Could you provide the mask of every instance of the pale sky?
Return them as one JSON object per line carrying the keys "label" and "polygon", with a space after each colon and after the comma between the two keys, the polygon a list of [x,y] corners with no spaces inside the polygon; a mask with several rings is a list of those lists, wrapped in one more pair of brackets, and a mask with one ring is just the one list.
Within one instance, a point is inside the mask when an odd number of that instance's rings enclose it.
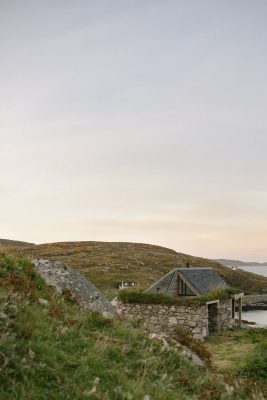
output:
{"label": "pale sky", "polygon": [[186,253],[212,258],[220,257],[267,261],[267,79],[267,0],[74,0],[0,0],[0,237],[38,243],[71,240],[126,241],[158,244]]}

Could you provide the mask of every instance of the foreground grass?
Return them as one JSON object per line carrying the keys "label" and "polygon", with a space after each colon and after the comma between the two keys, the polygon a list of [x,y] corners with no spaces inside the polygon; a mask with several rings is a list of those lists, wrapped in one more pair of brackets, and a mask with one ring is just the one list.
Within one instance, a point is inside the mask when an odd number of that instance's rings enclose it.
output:
{"label": "foreground grass", "polygon": [[267,329],[256,328],[246,329],[234,328],[232,329],[221,333],[215,336],[208,337],[205,342],[205,344],[212,354],[213,362],[218,369],[222,371],[236,372],[240,370],[248,358],[254,353],[257,346],[267,342]]}
{"label": "foreground grass", "polygon": [[224,332],[219,335],[206,338],[205,345],[211,355],[212,361],[217,370],[220,371],[230,373],[236,376],[241,376],[246,379],[252,379],[256,382],[263,392],[267,395],[267,384],[266,380],[267,376],[267,330],[262,328],[255,328],[245,329],[236,328]]}
{"label": "foreground grass", "polygon": [[56,399],[143,400],[154,400],[199,399],[203,400],[258,399],[259,394],[253,385],[239,383],[209,370],[199,369],[186,362],[175,349],[163,347],[161,343],[149,340],[145,333],[125,325],[121,321],[116,322],[104,319],[99,315],[83,311],[68,298],[56,296],[35,273],[31,264],[26,260],[16,260],[0,253],[0,399],[14,399],[27,400]]}

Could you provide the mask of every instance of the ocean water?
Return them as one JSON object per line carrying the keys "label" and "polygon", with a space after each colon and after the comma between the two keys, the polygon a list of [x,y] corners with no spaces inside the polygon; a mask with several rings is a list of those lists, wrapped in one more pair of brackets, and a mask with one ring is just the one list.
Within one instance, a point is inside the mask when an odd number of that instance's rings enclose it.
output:
{"label": "ocean water", "polygon": [[253,310],[249,311],[243,311],[242,314],[242,319],[248,321],[257,323],[259,325],[263,325],[267,327],[267,310]]}
{"label": "ocean water", "polygon": [[238,268],[248,272],[253,272],[253,273],[267,277],[267,266],[242,266]]}
{"label": "ocean water", "polygon": [[[249,311],[243,311],[243,314],[242,319],[250,321],[255,322],[260,325],[265,325],[267,328],[267,310],[253,310]],[[267,277],[267,266],[243,266],[238,268],[248,272],[253,272],[253,273]]]}

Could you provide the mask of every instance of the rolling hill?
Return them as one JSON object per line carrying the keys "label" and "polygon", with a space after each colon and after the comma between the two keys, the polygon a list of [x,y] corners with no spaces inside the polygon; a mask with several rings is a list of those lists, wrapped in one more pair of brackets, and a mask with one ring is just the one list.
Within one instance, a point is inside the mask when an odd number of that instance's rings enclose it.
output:
{"label": "rolling hill", "polygon": [[34,246],[34,243],[30,243],[22,241],[18,241],[6,239],[0,239],[0,250],[3,247],[23,247]]}
{"label": "rolling hill", "polygon": [[216,261],[220,263],[225,266],[237,267],[246,266],[267,266],[267,262],[259,263],[261,262],[256,262],[250,261],[252,262],[246,262],[238,260],[219,259],[218,259],[213,260]]}
{"label": "rolling hill", "polygon": [[200,267],[211,267],[217,270],[226,281],[230,285],[237,288],[246,293],[267,293],[267,278],[255,274],[242,271],[234,271],[226,267],[215,261],[207,259],[179,253],[173,250],[159,246],[139,243],[82,241],[83,242],[60,242],[35,245],[19,246],[11,246],[1,247],[2,251],[20,256],[28,256],[34,258],[45,258],[62,261],[66,263],[86,276],[101,290],[107,294],[113,295],[120,282],[129,280],[134,282],[144,288],[148,286],[170,270],[176,267],[184,267],[188,262],[191,266]]}

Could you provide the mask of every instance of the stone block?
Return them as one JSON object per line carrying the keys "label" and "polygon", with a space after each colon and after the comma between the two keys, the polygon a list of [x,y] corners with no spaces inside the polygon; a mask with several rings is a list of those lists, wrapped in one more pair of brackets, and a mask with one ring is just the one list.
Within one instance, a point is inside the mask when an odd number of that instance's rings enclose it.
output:
{"label": "stone block", "polygon": [[174,317],[169,317],[169,324],[172,325],[177,325],[177,319]]}
{"label": "stone block", "polygon": [[202,337],[206,337],[207,335],[207,329],[205,326],[202,330]]}
{"label": "stone block", "polygon": [[188,324],[189,327],[191,328],[195,328],[197,324],[195,324],[197,323],[193,321],[189,321]]}

